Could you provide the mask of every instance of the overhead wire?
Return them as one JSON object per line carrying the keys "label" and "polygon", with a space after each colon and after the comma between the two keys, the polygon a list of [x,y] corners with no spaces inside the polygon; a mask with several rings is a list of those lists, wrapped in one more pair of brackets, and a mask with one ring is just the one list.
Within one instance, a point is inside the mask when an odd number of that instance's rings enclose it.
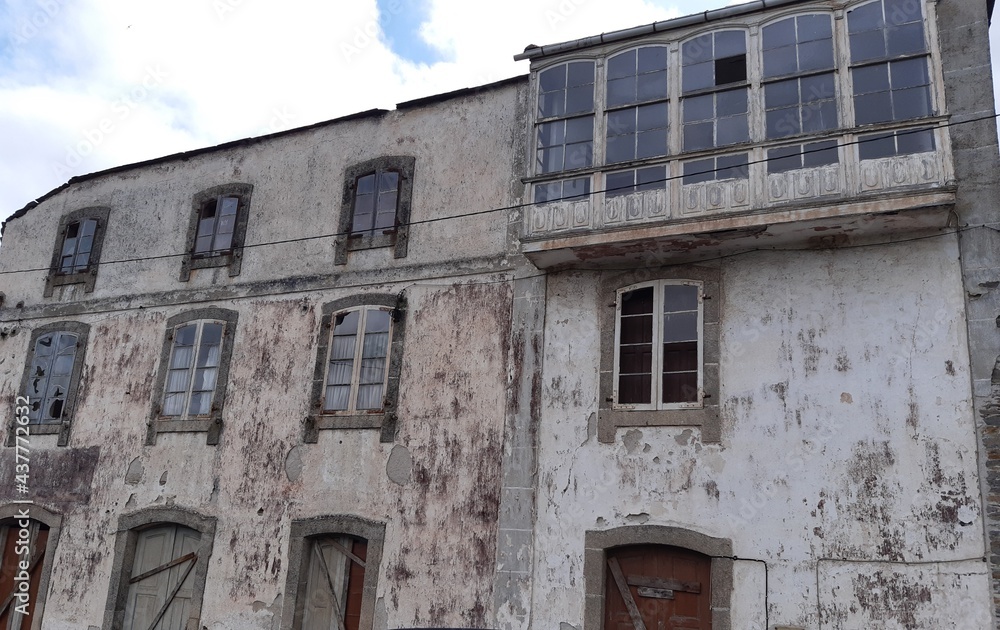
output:
{"label": "overhead wire", "polygon": [[[515,210],[560,201],[569,201],[593,196],[602,193],[634,188],[634,185],[622,186],[592,190],[588,192],[556,199],[536,202],[532,201],[481,210],[416,220],[400,223],[396,227],[406,227],[459,219]],[[838,142],[837,146],[850,146],[883,139],[890,134],[898,136],[918,133],[940,128],[945,128],[997,118],[1000,114],[995,112],[989,115],[958,121],[921,125],[912,129],[872,131],[870,137],[844,142]],[[830,150],[829,148],[806,149],[777,158],[752,160],[733,166],[709,169],[651,180],[642,184],[662,183],[683,178],[719,172],[761,163]],[[349,236],[351,231],[338,232],[260,242],[241,245],[237,249],[241,250]],[[151,261],[191,256],[190,252],[175,253],[125,258],[94,262],[95,267],[119,264]],[[52,267],[38,267],[8,270],[0,270],[0,275],[23,273],[49,272]],[[822,138],[801,141],[803,145],[824,142]],[[575,176],[570,172],[563,175],[562,179],[571,179]],[[592,173],[580,173],[578,177],[586,177]],[[632,168],[643,168],[642,165]]]}

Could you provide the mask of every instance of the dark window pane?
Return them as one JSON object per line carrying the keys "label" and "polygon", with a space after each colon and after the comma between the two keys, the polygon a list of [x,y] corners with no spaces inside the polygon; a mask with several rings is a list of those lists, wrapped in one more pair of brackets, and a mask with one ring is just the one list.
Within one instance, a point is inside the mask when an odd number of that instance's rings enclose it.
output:
{"label": "dark window pane", "polygon": [[747,115],[743,115],[724,118],[720,118],[717,123],[717,139],[716,146],[722,146],[742,142],[749,140],[749,133]]}
{"label": "dark window pane", "polygon": [[715,85],[722,85],[744,81],[747,79],[746,58],[744,54],[715,60]]}
{"label": "dark window pane", "polygon": [[711,120],[715,117],[714,108],[714,96],[710,94],[700,96],[687,98],[683,100],[683,118],[684,122],[689,122],[705,120]]}
{"label": "dark window pane", "polygon": [[688,92],[706,88],[715,85],[714,62],[709,62],[684,67],[682,72],[683,82],[682,88],[684,92]]}
{"label": "dark window pane", "polygon": [[795,47],[793,46],[778,48],[764,51],[764,77],[775,77],[795,73],[797,69]]}
{"label": "dark window pane", "polygon": [[619,105],[631,103],[635,101],[636,85],[635,86],[636,78],[633,76],[608,81],[607,86],[607,106],[612,107]]}
{"label": "dark window pane", "polygon": [[720,180],[723,179],[747,179],[749,175],[748,160],[746,153],[739,155],[718,157],[716,166],[717,170],[715,178]]}
{"label": "dark window pane", "polygon": [[558,199],[561,195],[561,183],[550,183],[548,184],[536,184],[534,188],[534,201],[537,203],[542,203]]}
{"label": "dark window pane", "polygon": [[565,168],[568,169],[582,168],[591,166],[593,153],[592,146],[592,142],[589,142],[567,145],[566,150]]}
{"label": "dark window pane", "polygon": [[96,233],[97,219],[87,219],[80,223],[81,229],[80,234],[84,237],[92,237]]}
{"label": "dark window pane", "polygon": [[836,101],[832,100],[814,103],[810,103],[801,109],[802,131],[808,133],[828,130],[836,128],[838,123],[836,105]]}
{"label": "dark window pane", "polygon": [[593,138],[593,118],[589,116],[585,117],[566,120],[566,126],[565,141],[568,143],[590,140]]}
{"label": "dark window pane", "polygon": [[714,127],[714,123],[710,122],[701,123],[687,124],[684,127],[684,150],[686,151],[714,147],[714,140],[713,135]]}
{"label": "dark window pane", "polygon": [[635,155],[635,139],[633,135],[624,135],[622,136],[611,136],[607,138],[606,147],[606,161],[609,163],[615,163],[634,159]]}
{"label": "dark window pane", "polygon": [[356,193],[358,195],[374,193],[376,176],[374,173],[359,178],[357,181]]}
{"label": "dark window pane", "polygon": [[656,103],[658,104],[648,105],[637,108],[637,113],[636,128],[639,130],[645,130],[663,128],[667,127],[667,103]]}
{"label": "dark window pane", "polygon": [[802,101],[805,103],[822,100],[833,99],[835,96],[835,86],[834,75],[832,73],[801,78],[801,91]]}
{"label": "dark window pane", "polygon": [[837,141],[825,141],[805,145],[803,157],[804,166],[809,167],[819,166],[838,163]]}
{"label": "dark window pane", "polygon": [[830,17],[825,15],[806,15],[797,17],[798,42],[805,42],[832,38],[832,29]]}
{"label": "dark window pane", "polygon": [[915,132],[911,131],[902,131],[897,133],[898,155],[908,154],[934,151],[935,147],[933,131],[929,128]]}
{"label": "dark window pane", "polygon": [[568,64],[568,78],[567,87],[580,86],[594,83],[594,75],[595,67],[593,62],[589,61],[583,62],[572,62]]}
{"label": "dark window pane", "polygon": [[662,46],[653,46],[639,49],[638,54],[638,58],[637,69],[639,74],[666,69],[667,65],[667,48]]}
{"label": "dark window pane", "polygon": [[562,121],[556,121],[539,125],[539,146],[545,147],[563,144],[565,141],[565,123]]}
{"label": "dark window pane", "polygon": [[636,128],[635,120],[636,116],[636,107],[627,109],[609,112],[607,120],[607,132],[608,136],[632,134]]}
{"label": "dark window pane", "polygon": [[687,66],[703,63],[712,60],[713,56],[713,39],[711,35],[703,35],[684,43],[682,47],[682,65]]}
{"label": "dark window pane", "polygon": [[890,88],[888,72],[888,64],[881,64],[856,69],[852,71],[854,95],[876,92],[886,91]]}
{"label": "dark window pane", "polygon": [[796,105],[799,101],[799,93],[798,91],[799,83],[797,79],[794,79],[767,84],[765,87],[765,109],[771,109]]}
{"label": "dark window pane", "polygon": [[767,166],[768,173],[779,173],[801,168],[800,146],[796,145],[795,146],[772,149],[768,150],[767,157],[768,161]]}
{"label": "dark window pane", "polygon": [[795,28],[795,18],[787,18],[764,27],[762,30],[763,44],[763,48],[765,51],[786,46],[794,45],[796,41]]}
{"label": "dark window pane", "polygon": [[833,68],[834,64],[833,59],[832,39],[824,39],[800,44],[798,48],[799,64],[799,70],[804,72],[814,70]]}
{"label": "dark window pane", "polygon": [[881,29],[884,24],[882,14],[882,7],[880,2],[876,1],[856,8],[847,13],[849,30],[850,34]]}
{"label": "dark window pane", "polygon": [[854,98],[856,124],[867,124],[892,120],[892,114],[890,97],[888,92],[877,93],[858,96]]}
{"label": "dark window pane", "polygon": [[887,29],[888,53],[891,56],[903,55],[916,53],[924,51],[925,47],[922,22],[918,22],[895,27],[890,27]]}
{"label": "dark window pane", "polygon": [[237,211],[239,201],[237,197],[223,197],[219,199],[220,212],[220,216],[223,217],[235,215]]}
{"label": "dark window pane", "polygon": [[564,181],[562,194],[564,199],[573,199],[578,200],[587,196],[590,192],[590,179],[587,177],[568,180]]}
{"label": "dark window pane", "polygon": [[684,171],[683,184],[691,184],[715,180],[715,165],[714,160],[710,158],[711,159],[697,160],[684,163]]}
{"label": "dark window pane", "polygon": [[663,374],[663,381],[662,402],[667,403],[693,403],[698,402],[697,373],[685,372],[669,374]]}
{"label": "dark window pane", "polygon": [[563,89],[566,85],[566,67],[562,65],[542,71],[539,75],[540,89],[541,92],[550,92]]}
{"label": "dark window pane", "polygon": [[929,81],[926,58],[918,58],[892,62],[890,66],[891,83],[894,90],[919,86],[928,85]]}
{"label": "dark window pane", "polygon": [[747,106],[748,90],[745,88],[716,93],[716,115],[720,117],[744,113],[748,111]]}
{"label": "dark window pane", "polygon": [[641,191],[646,190],[660,189],[664,188],[666,176],[666,170],[664,166],[658,167],[651,167],[640,169],[636,172],[637,190]]}
{"label": "dark window pane", "polygon": [[746,51],[746,37],[744,31],[723,31],[715,33],[714,46],[714,57],[717,59],[739,55],[743,55]]}
{"label": "dark window pane", "polygon": [[651,375],[638,375],[634,376],[620,375],[619,380],[618,403],[623,404],[649,404],[651,399]]}
{"label": "dark window pane", "polygon": [[621,311],[623,315],[630,315],[652,313],[653,307],[654,291],[652,287],[644,287],[632,291],[624,292],[621,297],[622,304]]}
{"label": "dark window pane", "polygon": [[887,25],[897,25],[922,20],[921,3],[915,0],[885,0],[885,16]]}
{"label": "dark window pane", "polygon": [[565,111],[565,92],[563,91],[539,94],[539,117],[542,118],[564,115]]}
{"label": "dark window pane", "polygon": [[607,75],[608,79],[612,79],[634,75],[636,73],[635,69],[636,65],[636,51],[632,50],[609,58],[607,64]]}
{"label": "dark window pane", "polygon": [[859,150],[860,160],[873,159],[891,156],[895,154],[895,144],[893,134],[878,134],[876,135],[864,136],[859,139]]}
{"label": "dark window pane", "polygon": [[544,149],[537,151],[538,172],[546,173],[558,171],[563,169],[563,147],[556,147],[549,149]]}
{"label": "dark window pane", "polygon": [[886,56],[886,50],[884,37],[882,31],[868,31],[850,35],[851,60],[855,63],[882,58]]}
{"label": "dark window pane", "polygon": [[565,114],[589,112],[593,110],[593,85],[574,87],[567,89]]}
{"label": "dark window pane", "polygon": [[660,129],[638,133],[636,143],[636,158],[645,158],[666,155],[667,151],[667,134],[665,129]]}
{"label": "dark window pane", "polygon": [[606,175],[605,193],[607,197],[611,197],[628,194],[633,192],[633,171],[616,173],[610,173]]}
{"label": "dark window pane", "polygon": [[796,134],[800,132],[799,108],[794,106],[787,108],[777,109],[766,112],[766,129],[768,138],[778,138]]}
{"label": "dark window pane", "polygon": [[621,319],[620,344],[647,344],[652,342],[652,334],[653,318],[652,314],[644,315],[623,315]]}
{"label": "dark window pane", "polygon": [[390,171],[381,173],[379,177],[379,192],[395,192],[398,188],[398,173],[396,172]]}
{"label": "dark window pane", "polygon": [[893,92],[892,98],[893,104],[893,120],[904,120],[912,118],[917,118],[930,115],[932,113],[931,108],[929,86],[923,86]]}
{"label": "dark window pane", "polygon": [[663,372],[668,373],[683,371],[692,371],[696,374],[698,367],[698,346],[697,341],[687,341],[683,342],[664,344],[663,351]]}
{"label": "dark window pane", "polygon": [[[674,285],[668,284],[664,286],[664,312],[690,311],[697,310],[698,306],[698,287],[693,285]],[[737,160],[745,160],[745,156],[738,156]]]}
{"label": "dark window pane", "polygon": [[643,101],[665,98],[667,95],[667,72],[664,70],[657,72],[641,75],[638,78],[637,96],[638,100]]}

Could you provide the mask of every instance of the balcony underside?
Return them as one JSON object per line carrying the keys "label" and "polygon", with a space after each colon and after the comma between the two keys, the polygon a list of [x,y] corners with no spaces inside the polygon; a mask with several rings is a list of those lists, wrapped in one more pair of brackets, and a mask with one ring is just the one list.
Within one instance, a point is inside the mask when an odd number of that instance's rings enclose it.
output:
{"label": "balcony underside", "polygon": [[703,260],[743,251],[787,248],[823,249],[892,241],[934,234],[953,226],[952,208],[955,198],[954,190],[948,187],[905,192],[899,191],[892,195],[816,206],[775,207],[742,213],[730,213],[687,220],[640,224],[623,229],[608,229],[550,235],[546,238],[529,238],[522,243],[522,251],[537,267],[545,269],[576,268],[604,268],[635,265],[654,266],[663,264]]}

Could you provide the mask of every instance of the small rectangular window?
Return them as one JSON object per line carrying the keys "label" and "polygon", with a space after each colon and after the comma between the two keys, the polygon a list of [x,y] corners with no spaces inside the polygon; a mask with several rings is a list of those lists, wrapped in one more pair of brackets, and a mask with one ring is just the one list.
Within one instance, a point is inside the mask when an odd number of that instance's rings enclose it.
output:
{"label": "small rectangular window", "polygon": [[65,332],[53,332],[39,337],[35,342],[33,358],[30,371],[28,395],[31,402],[30,407],[29,422],[41,424],[56,424],[61,423],[74,369],[78,339],[76,334]]}
{"label": "small rectangular window", "polygon": [[655,166],[606,174],[605,187],[605,196],[609,198],[650,190],[664,189],[666,182],[666,166]]}
{"label": "small rectangular window", "polygon": [[391,328],[391,316],[389,311],[380,309],[359,309],[335,315],[327,374],[323,410],[329,412],[362,412],[382,410],[386,384]]}
{"label": "small rectangular window", "polygon": [[162,411],[162,416],[188,416],[205,415],[210,413],[220,362],[224,324],[216,322],[196,322],[175,329]]}
{"label": "small rectangular window", "polygon": [[662,409],[700,406],[702,397],[702,314],[701,283],[663,281],[619,291],[615,372],[616,376],[615,404],[638,409]]}
{"label": "small rectangular window", "polygon": [[769,149],[767,155],[767,172],[771,174],[838,163],[839,159],[837,149],[837,144],[835,140],[793,145],[779,148]]}
{"label": "small rectangular window", "polygon": [[572,179],[534,185],[534,203],[546,203],[562,201],[583,201],[588,199],[590,194],[590,177]]}
{"label": "small rectangular window", "polygon": [[233,236],[236,225],[239,198],[232,196],[221,196],[206,202],[203,206],[199,214],[194,250],[194,255],[205,256],[213,256],[231,252],[233,243]]}
{"label": "small rectangular window", "polygon": [[748,154],[738,154],[688,161],[683,164],[683,184],[693,184],[701,182],[734,179],[747,179],[749,175],[749,165]]}
{"label": "small rectangular window", "polygon": [[87,270],[97,227],[97,219],[87,219],[71,223],[67,226],[62,247],[59,272],[63,274],[79,273]]}
{"label": "small rectangular window", "polygon": [[372,236],[395,228],[398,205],[400,178],[399,171],[386,170],[367,174],[358,178],[356,184],[351,235],[356,237],[367,235]]}
{"label": "small rectangular window", "polygon": [[919,129],[910,129],[887,133],[866,135],[859,138],[858,146],[860,159],[864,160],[935,151],[934,133],[932,128],[921,128]]}

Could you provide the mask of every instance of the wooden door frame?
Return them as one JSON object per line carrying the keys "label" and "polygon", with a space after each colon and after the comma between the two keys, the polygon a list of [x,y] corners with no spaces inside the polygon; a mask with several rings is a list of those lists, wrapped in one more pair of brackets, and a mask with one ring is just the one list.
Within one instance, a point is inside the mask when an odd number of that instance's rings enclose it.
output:
{"label": "wooden door frame", "polygon": [[583,630],[603,630],[604,616],[604,603],[607,569],[607,551],[618,547],[645,544],[672,546],[697,552],[711,557],[711,604],[713,630],[732,630],[730,611],[733,588],[733,574],[732,543],[730,539],[716,538],[691,530],[669,526],[647,525],[638,525],[595,531],[586,531],[585,536],[584,571],[585,581],[585,609]]}

